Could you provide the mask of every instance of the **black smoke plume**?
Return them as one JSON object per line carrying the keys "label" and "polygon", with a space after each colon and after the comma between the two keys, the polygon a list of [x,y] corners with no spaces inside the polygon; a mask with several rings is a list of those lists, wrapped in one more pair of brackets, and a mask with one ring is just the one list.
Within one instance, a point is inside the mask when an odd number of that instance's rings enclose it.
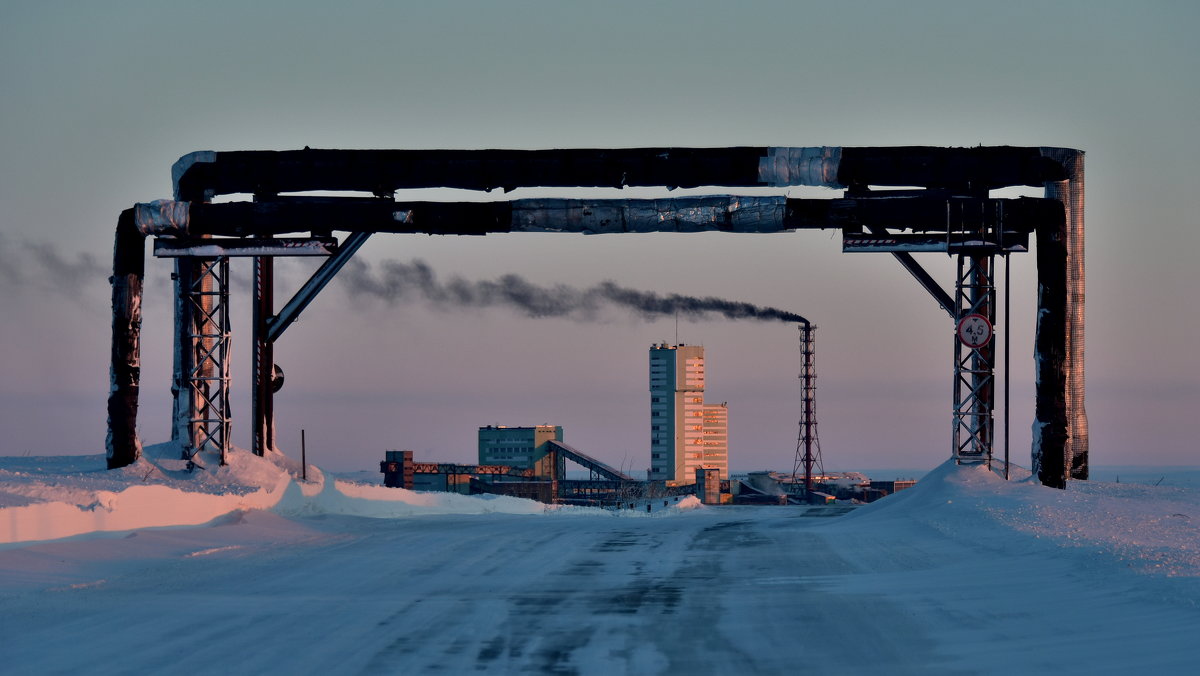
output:
{"label": "black smoke plume", "polygon": [[15,241],[0,233],[0,280],[7,289],[19,289],[24,287],[37,291],[49,291],[80,301],[81,296],[99,289],[107,293],[107,278],[110,272],[90,253],[81,253],[72,259],[47,242]]}
{"label": "black smoke plume", "polygon": [[353,260],[338,277],[351,293],[376,297],[393,304],[421,300],[441,309],[503,307],[516,310],[532,318],[558,317],[584,321],[594,321],[602,309],[608,307],[623,308],[647,319],[673,315],[696,319],[716,317],[797,323],[808,323],[804,317],[784,310],[713,297],[696,297],[677,294],[662,294],[623,287],[612,281],[605,281],[589,288],[579,289],[564,285],[538,286],[517,275],[509,274],[493,280],[470,281],[456,275],[441,283],[428,264],[418,259],[411,262],[384,261],[376,273],[368,263]]}

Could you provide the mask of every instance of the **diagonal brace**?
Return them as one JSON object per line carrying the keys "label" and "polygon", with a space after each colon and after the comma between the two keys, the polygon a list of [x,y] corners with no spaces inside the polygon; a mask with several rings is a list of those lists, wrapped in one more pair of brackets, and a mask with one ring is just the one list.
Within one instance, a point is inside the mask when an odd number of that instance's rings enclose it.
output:
{"label": "diagonal brace", "polygon": [[317,295],[336,275],[370,236],[370,232],[354,232],[349,235],[338,251],[324,262],[308,281],[276,315],[267,320],[267,340],[274,343],[288,326],[292,324]]}
{"label": "diagonal brace", "polygon": [[[955,303],[951,296],[932,278],[908,252],[892,252],[893,257],[928,291],[939,304],[943,310],[947,311],[953,320],[959,320],[955,310]],[[874,234],[887,234],[886,229],[877,227],[867,226],[868,230]]]}

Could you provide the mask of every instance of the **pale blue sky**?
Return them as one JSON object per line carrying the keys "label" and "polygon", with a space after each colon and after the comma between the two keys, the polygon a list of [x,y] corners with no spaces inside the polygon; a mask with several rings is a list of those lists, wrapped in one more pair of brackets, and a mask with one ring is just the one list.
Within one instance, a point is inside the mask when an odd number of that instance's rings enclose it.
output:
{"label": "pale blue sky", "polygon": [[[116,215],[132,203],[170,196],[170,165],[187,151],[317,147],[368,148],[607,147],[654,145],[1055,145],[1087,150],[1088,391],[1094,463],[1196,463],[1192,419],[1200,409],[1200,360],[1193,344],[1200,327],[1193,258],[1200,242],[1192,199],[1200,169],[1199,5],[1189,2],[742,2],[373,2],[311,3],[3,2],[0,6],[0,346],[0,454],[102,453],[109,344],[107,267]],[[648,462],[647,347],[675,337],[673,321],[646,323],[615,312],[602,324],[520,319],[502,311],[463,314],[353,300],[331,287],[277,346],[288,384],[278,397],[279,433],[285,452],[296,453],[301,426],[317,461],[335,469],[372,468],[386,448],[413,448],[420,459],[470,460],[480,424],[562,424],[568,441],[609,461],[641,471]],[[952,326],[937,307],[887,255],[843,255],[835,232],[782,235],[492,236],[484,238],[376,237],[360,253],[365,260],[424,258],[442,274],[481,279],[515,271],[541,283],[589,284],[608,278],[646,290],[721,296],[793,310],[818,324],[819,429],[827,467],[932,466],[949,454]],[[790,468],[800,414],[795,327],[714,322],[681,322],[679,339],[708,347],[711,397],[729,404],[734,469]],[[149,444],[168,436],[170,320],[168,264],[152,260],[147,279],[142,435]],[[1027,460],[1032,404],[1033,256],[1013,260],[1013,447],[1016,460]],[[243,297],[235,304],[235,442],[248,446],[248,317]],[[38,247],[50,244],[88,283],[49,273]],[[949,286],[949,258],[920,257]],[[289,263],[282,286],[299,284],[303,268]]]}

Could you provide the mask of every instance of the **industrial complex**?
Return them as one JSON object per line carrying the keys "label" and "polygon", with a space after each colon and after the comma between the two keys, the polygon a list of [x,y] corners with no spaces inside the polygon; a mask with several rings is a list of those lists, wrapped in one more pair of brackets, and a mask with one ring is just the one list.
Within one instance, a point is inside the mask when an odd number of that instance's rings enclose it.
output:
{"label": "industrial complex", "polygon": [[[792,473],[758,472],[730,479],[729,466],[728,403],[705,404],[705,355],[703,346],[661,343],[649,347],[650,431],[650,467],[644,479],[631,476],[565,443],[562,425],[517,426],[491,425],[478,428],[477,464],[433,463],[416,462],[411,451],[388,451],[380,466],[386,486],[419,490],[511,495],[552,503],[591,505],[652,511],[657,507],[668,507],[684,495],[696,495],[705,504],[761,504],[828,503],[839,499],[869,501],[910,486],[913,482],[872,482],[859,473],[828,474],[821,472]],[[805,412],[811,414],[811,387],[806,387]],[[801,447],[810,425],[801,420]]]}

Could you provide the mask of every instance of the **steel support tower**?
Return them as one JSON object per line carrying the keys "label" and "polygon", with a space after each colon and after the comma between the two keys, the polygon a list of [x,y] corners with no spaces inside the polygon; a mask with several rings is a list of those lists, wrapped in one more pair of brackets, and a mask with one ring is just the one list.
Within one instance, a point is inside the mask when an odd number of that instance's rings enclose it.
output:
{"label": "steel support tower", "polygon": [[992,277],[994,258],[992,254],[963,254],[957,255],[957,268],[955,300],[958,327],[968,317],[981,317],[986,320],[987,338],[981,345],[968,344],[957,334],[954,341],[954,402],[952,442],[953,453],[958,464],[991,463],[994,435],[995,343],[991,334],[995,325],[996,291]]}
{"label": "steel support tower", "polygon": [[186,257],[177,260],[175,278],[176,300],[175,377],[172,389],[175,396],[175,421],[172,438],[180,445],[183,458],[189,461],[189,468],[197,464],[196,457],[201,452],[216,453],[224,465],[230,448],[231,409],[229,396],[231,331],[228,312],[229,290],[229,262],[227,257]]}
{"label": "steel support tower", "polygon": [[802,415],[799,425],[799,434],[793,470],[793,486],[803,470],[805,496],[806,500],[813,490],[813,468],[817,469],[818,475],[824,475],[823,464],[817,430],[815,407],[816,374],[815,365],[815,327],[807,321],[799,325],[800,336],[801,372],[799,376],[802,382]]}
{"label": "steel support tower", "polygon": [[274,341],[269,338],[268,323],[273,313],[274,282],[273,277],[273,256],[257,256],[253,258],[254,278],[252,320],[252,338],[254,354],[254,371],[252,375],[252,414],[253,428],[252,451],[261,457],[268,451],[276,450],[273,404],[273,394],[282,383],[276,373],[274,362]]}

